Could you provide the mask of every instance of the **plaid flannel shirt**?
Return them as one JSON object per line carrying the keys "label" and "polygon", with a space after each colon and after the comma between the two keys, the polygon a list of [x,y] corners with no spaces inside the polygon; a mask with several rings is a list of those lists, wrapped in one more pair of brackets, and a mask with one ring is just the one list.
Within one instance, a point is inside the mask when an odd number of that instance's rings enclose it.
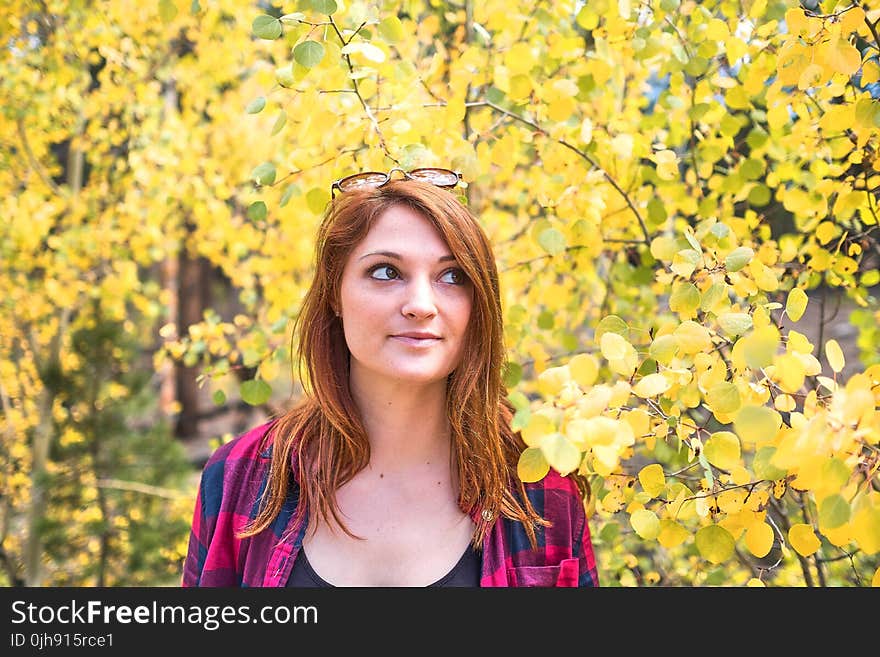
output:
{"label": "plaid flannel shirt", "polygon": [[[284,587],[303,542],[307,521],[296,527],[293,519],[298,497],[298,485],[292,485],[282,510],[271,525],[258,534],[240,540],[234,536],[258,511],[260,498],[267,483],[272,446],[267,436],[273,422],[266,422],[216,449],[203,468],[181,583],[182,587]],[[552,470],[539,482],[526,484],[527,493],[537,512],[553,523],[552,527],[537,528],[538,548],[532,549],[521,523],[499,517],[483,541],[480,587],[550,586],[595,587],[599,585],[590,532],[579,492],[574,483]]]}

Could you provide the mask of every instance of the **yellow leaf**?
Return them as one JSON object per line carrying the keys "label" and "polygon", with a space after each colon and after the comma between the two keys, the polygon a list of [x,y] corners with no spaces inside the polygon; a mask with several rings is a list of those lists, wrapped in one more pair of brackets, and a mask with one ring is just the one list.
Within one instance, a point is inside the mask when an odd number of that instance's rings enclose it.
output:
{"label": "yellow leaf", "polygon": [[850,33],[859,31],[864,26],[865,14],[861,7],[856,5],[848,8],[849,9],[840,16],[840,23],[841,35],[846,38]]}
{"label": "yellow leaf", "polygon": [[765,265],[758,259],[753,259],[748,266],[752,277],[759,289],[766,291],[774,291],[778,289],[779,285],[777,277],[773,270]]}
{"label": "yellow leaf", "polygon": [[822,85],[825,77],[825,69],[820,65],[816,63],[811,63],[803,69],[797,83],[798,89],[803,90]]}
{"label": "yellow leaf", "polygon": [[673,520],[663,518],[660,522],[660,531],[657,540],[664,548],[669,549],[676,547],[684,542],[691,534],[678,523]]}
{"label": "yellow leaf", "polygon": [[832,222],[828,221],[820,223],[815,232],[817,238],[820,244],[825,245],[839,233],[838,227]]}
{"label": "yellow leaf", "polygon": [[703,452],[709,462],[719,468],[726,470],[730,470],[740,462],[741,451],[739,438],[734,433],[726,431],[712,433],[704,445]]}
{"label": "yellow leaf", "polygon": [[845,75],[850,76],[857,72],[861,65],[861,56],[858,50],[844,38],[839,38],[825,49],[827,56],[828,65],[834,70]]}
{"label": "yellow leaf", "polygon": [[734,428],[741,441],[751,443],[764,443],[773,439],[781,425],[781,416],[776,411],[764,406],[748,405],[741,408],[737,413],[734,420]]}
{"label": "yellow leaf", "polygon": [[786,394],[776,395],[774,402],[774,408],[779,411],[784,412],[791,412],[795,410],[797,406],[793,396]]}
{"label": "yellow leaf", "polygon": [[712,386],[706,393],[706,400],[714,413],[722,413],[727,414],[735,412],[741,407],[741,400],[738,388],[735,384],[725,381]]}
{"label": "yellow leaf", "polygon": [[690,277],[700,263],[701,259],[700,253],[693,249],[684,249],[679,251],[674,255],[670,269],[676,274],[684,278]]}
{"label": "yellow leaf", "polygon": [[581,452],[563,434],[557,433],[553,433],[543,437],[540,445],[540,449],[549,465],[560,474],[564,476],[576,470],[580,464],[581,456]]}
{"label": "yellow leaf", "polygon": [[830,366],[835,373],[839,373],[844,369],[845,363],[845,358],[842,350],[837,341],[833,339],[829,339],[825,345],[825,354]]}
{"label": "yellow leaf", "polygon": [[707,329],[701,325],[691,320],[683,321],[678,328],[673,333],[678,344],[679,351],[686,354],[692,354],[709,351],[712,347],[712,342],[711,337]]}
{"label": "yellow leaf", "polygon": [[662,373],[653,373],[642,378],[633,388],[633,392],[640,397],[645,398],[654,397],[660,395],[670,388],[670,382]]}
{"label": "yellow leaf", "polygon": [[645,540],[652,540],[657,538],[660,532],[660,521],[654,512],[646,509],[641,509],[634,512],[630,518],[630,524],[638,535]]}
{"label": "yellow leaf", "polygon": [[656,337],[653,341],[649,349],[649,355],[659,363],[668,366],[678,351],[678,343],[674,335],[667,334]]}
{"label": "yellow leaf", "polygon": [[653,497],[658,497],[665,488],[666,482],[662,466],[655,463],[644,467],[639,471],[638,478],[643,490]]}
{"label": "yellow leaf", "polygon": [[701,296],[697,288],[690,282],[685,281],[679,283],[674,286],[669,299],[669,308],[674,312],[678,313],[682,319],[690,319],[694,317],[701,304]]}
{"label": "yellow leaf", "polygon": [[608,360],[614,360],[624,358],[627,353],[628,347],[631,348],[630,343],[617,333],[607,332],[602,335],[600,342],[600,347],[602,355]]}
{"label": "yellow leaf", "polygon": [[800,287],[795,287],[789,292],[786,303],[786,313],[792,321],[797,322],[803,315],[808,303],[808,298],[805,292]]}
{"label": "yellow leaf", "polygon": [[787,393],[797,393],[803,385],[805,380],[805,370],[803,362],[795,355],[786,353],[786,354],[779,355],[774,358],[774,368],[772,380],[777,381],[781,389]]}
{"label": "yellow leaf", "polygon": [[[777,59],[777,73],[779,78],[779,82],[785,85],[797,85],[804,68],[810,64],[810,50],[805,46],[795,41],[787,41],[780,49]],[[787,120],[787,108],[781,107],[777,105],[774,109],[785,114]]]}
{"label": "yellow leaf", "polygon": [[790,8],[785,13],[785,23],[791,36],[796,37],[807,28],[807,18],[802,8]]}
{"label": "yellow leaf", "polygon": [[536,482],[542,480],[549,471],[549,466],[540,448],[533,447],[525,449],[521,454],[517,466],[517,472],[520,479],[524,482]]}
{"label": "yellow leaf", "polygon": [[725,21],[718,19],[712,19],[708,21],[706,28],[706,36],[708,40],[719,41],[724,40],[730,33],[729,27]]}
{"label": "yellow leaf", "polygon": [[760,579],[752,577],[747,581],[746,586],[749,587],[759,587],[764,588],[767,586]]}
{"label": "yellow leaf", "polygon": [[695,536],[695,543],[701,555],[713,564],[720,564],[727,560],[734,554],[735,542],[733,537],[728,530],[718,525],[708,525],[698,530]]}
{"label": "yellow leaf", "polygon": [[802,556],[806,557],[815,553],[820,548],[821,544],[811,525],[800,523],[791,526],[788,532],[788,540],[792,547]]}
{"label": "yellow leaf", "polygon": [[581,388],[586,389],[593,385],[597,379],[599,367],[597,359],[591,354],[585,353],[581,353],[573,357],[567,364],[571,375]]}
{"label": "yellow leaf", "polygon": [[522,437],[527,446],[532,447],[539,447],[544,436],[554,432],[558,429],[555,424],[547,415],[540,413],[532,413],[529,418],[527,426],[521,430]]}
{"label": "yellow leaf", "polygon": [[581,124],[580,132],[580,136],[581,142],[585,144],[589,144],[592,140],[592,136],[593,124],[589,118],[584,118]]}
{"label": "yellow leaf", "polygon": [[853,518],[852,522],[853,530],[853,536],[860,548],[865,554],[872,555],[880,551],[880,508],[868,506],[865,506],[858,511]]}
{"label": "yellow leaf", "polygon": [[767,325],[756,329],[750,334],[741,339],[736,343],[742,345],[743,353],[748,366],[755,369],[766,367],[772,363],[779,344],[779,333],[775,326]]}
{"label": "yellow leaf", "polygon": [[766,556],[769,552],[773,545],[774,533],[772,527],[768,524],[764,522],[758,522],[751,525],[747,530],[745,536],[746,545],[752,554],[759,558]]}
{"label": "yellow leaf", "polygon": [[662,180],[672,180],[678,177],[679,173],[677,157],[674,151],[668,150],[661,150],[654,154],[654,160],[657,165],[657,171],[658,177]]}
{"label": "yellow leaf", "polygon": [[873,576],[871,582],[871,586],[874,587],[880,587],[880,567],[878,567]]}
{"label": "yellow leaf", "polygon": [[558,396],[562,389],[565,383],[571,380],[571,375],[568,366],[562,366],[547,368],[538,375],[537,382],[538,389],[540,393],[545,399],[549,399]]}

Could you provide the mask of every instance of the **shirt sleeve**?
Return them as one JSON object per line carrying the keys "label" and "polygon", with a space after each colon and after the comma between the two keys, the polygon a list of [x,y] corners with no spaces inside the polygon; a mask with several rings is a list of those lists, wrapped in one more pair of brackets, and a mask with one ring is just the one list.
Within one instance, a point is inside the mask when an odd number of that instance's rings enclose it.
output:
{"label": "shirt sleeve", "polygon": [[185,587],[212,586],[211,574],[205,570],[209,562],[215,563],[232,560],[222,558],[223,554],[231,551],[231,545],[224,546],[222,536],[214,536],[219,514],[223,492],[223,477],[224,461],[211,459],[205,467],[201,475],[198,493],[195,504],[187,554],[184,563],[181,586]]}

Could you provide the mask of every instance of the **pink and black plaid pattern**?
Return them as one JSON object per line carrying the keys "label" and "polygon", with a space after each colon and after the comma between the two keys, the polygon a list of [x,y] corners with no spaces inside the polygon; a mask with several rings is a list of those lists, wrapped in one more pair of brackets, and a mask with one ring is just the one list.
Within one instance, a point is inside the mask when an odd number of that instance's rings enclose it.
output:
{"label": "pink and black plaid pattern", "polygon": [[[272,423],[268,422],[249,431],[217,449],[207,463],[202,473],[181,585],[185,587],[284,587],[301,546],[306,525],[296,526],[293,519],[298,497],[298,485],[293,486],[280,514],[269,528],[253,537],[238,540],[234,534],[257,514],[262,493],[267,481],[272,447],[267,435]],[[574,483],[551,470],[542,481],[525,485],[528,495],[537,512],[552,522],[553,526],[538,531],[538,549],[533,551],[521,523],[499,518],[483,542],[481,587],[595,587],[599,585],[595,560],[588,524],[578,490]]]}

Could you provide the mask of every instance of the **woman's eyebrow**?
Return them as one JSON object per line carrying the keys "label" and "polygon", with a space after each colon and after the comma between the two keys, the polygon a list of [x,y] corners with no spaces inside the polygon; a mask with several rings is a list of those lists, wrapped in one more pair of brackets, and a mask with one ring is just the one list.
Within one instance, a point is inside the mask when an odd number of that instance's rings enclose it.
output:
{"label": "woman's eyebrow", "polygon": [[[365,254],[358,259],[362,260],[372,256],[382,256],[390,259],[401,260],[405,259],[400,254],[389,251],[376,251]],[[439,257],[437,262],[455,261],[456,257],[451,254],[450,254]]]}

